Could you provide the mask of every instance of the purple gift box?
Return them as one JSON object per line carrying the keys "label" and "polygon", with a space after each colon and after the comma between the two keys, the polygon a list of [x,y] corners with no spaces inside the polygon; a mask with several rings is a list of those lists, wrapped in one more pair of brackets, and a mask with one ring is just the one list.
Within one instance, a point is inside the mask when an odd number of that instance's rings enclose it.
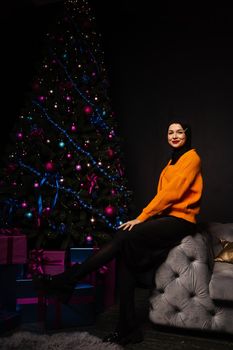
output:
{"label": "purple gift box", "polygon": [[27,277],[31,278],[30,277],[35,274],[44,274],[55,275],[64,272],[65,268],[66,258],[66,251],[64,250],[48,250],[38,249],[34,249],[29,252],[28,267],[28,272]]}
{"label": "purple gift box", "polygon": [[26,263],[27,259],[27,244],[26,235],[22,234],[19,229],[15,228],[10,229],[0,228],[0,264],[22,264]]}

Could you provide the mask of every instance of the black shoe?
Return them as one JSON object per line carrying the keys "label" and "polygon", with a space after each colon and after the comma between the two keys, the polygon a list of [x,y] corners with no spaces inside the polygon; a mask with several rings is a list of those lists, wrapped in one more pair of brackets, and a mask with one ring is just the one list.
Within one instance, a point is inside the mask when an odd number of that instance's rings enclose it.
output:
{"label": "black shoe", "polygon": [[53,276],[44,274],[45,275],[34,275],[32,279],[34,287],[37,291],[39,291],[48,296],[54,296],[58,298],[62,303],[67,304],[72,296],[75,285],[72,285],[60,280],[57,278]]}
{"label": "black shoe", "polygon": [[130,343],[132,343],[133,344],[142,342],[144,339],[142,331],[138,329],[136,329],[136,330],[124,335],[117,331],[111,333],[103,338],[103,342],[115,343],[121,345],[126,345]]}

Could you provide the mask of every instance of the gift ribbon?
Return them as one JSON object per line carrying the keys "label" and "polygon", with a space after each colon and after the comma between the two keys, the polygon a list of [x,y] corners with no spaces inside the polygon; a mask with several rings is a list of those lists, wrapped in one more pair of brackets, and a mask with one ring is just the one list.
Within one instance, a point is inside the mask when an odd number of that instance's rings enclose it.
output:
{"label": "gift ribbon", "polygon": [[97,183],[97,180],[98,176],[94,174],[90,175],[87,175],[87,178],[90,184],[89,190],[89,194],[91,194],[93,190],[93,189]]}
{"label": "gift ribbon", "polygon": [[[53,209],[55,207],[58,197],[59,187],[59,177],[57,173],[55,176],[49,173],[45,173],[45,175],[40,182],[40,188],[50,179],[55,177],[55,182],[56,192],[54,198],[52,202],[52,204],[51,208]],[[38,211],[40,217],[42,214],[43,209],[42,196],[40,192],[38,199]]]}

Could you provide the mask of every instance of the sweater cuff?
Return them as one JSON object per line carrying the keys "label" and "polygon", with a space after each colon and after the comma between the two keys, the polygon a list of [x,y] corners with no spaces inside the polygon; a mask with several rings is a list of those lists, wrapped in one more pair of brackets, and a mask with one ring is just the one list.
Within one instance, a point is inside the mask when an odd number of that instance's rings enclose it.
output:
{"label": "sweater cuff", "polygon": [[136,219],[141,220],[139,221],[143,222],[149,218],[149,216],[142,212]]}

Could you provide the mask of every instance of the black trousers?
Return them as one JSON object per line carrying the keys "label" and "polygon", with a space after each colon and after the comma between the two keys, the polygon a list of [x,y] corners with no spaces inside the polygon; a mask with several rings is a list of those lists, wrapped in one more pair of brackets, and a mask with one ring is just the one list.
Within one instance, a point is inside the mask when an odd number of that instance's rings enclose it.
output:
{"label": "black trousers", "polygon": [[138,326],[135,311],[134,293],[135,289],[138,284],[138,278],[148,271],[151,271],[148,287],[152,287],[154,283],[154,274],[156,269],[166,258],[169,252],[174,246],[178,245],[185,236],[196,233],[196,225],[183,219],[168,216],[166,217],[156,217],[137,225],[130,231],[125,231],[119,230],[116,235],[116,239],[122,239],[121,254],[119,273],[119,289],[120,309],[117,330],[122,333],[127,332]]}
{"label": "black trousers", "polygon": [[120,309],[117,330],[121,332],[127,332],[136,326],[135,308],[134,301],[134,293],[138,277],[138,273],[143,274],[152,269],[154,271],[165,259],[168,253],[174,246],[178,245],[183,238],[187,235],[193,234],[196,230],[196,225],[186,220],[170,216],[156,216],[142,223],[135,225],[130,231],[121,229],[116,232],[112,240],[101,248],[98,252],[89,257],[82,265],[75,265],[69,270],[62,274],[62,279],[67,282],[70,280],[79,280],[89,273],[95,270],[115,257],[120,256],[119,277],[119,287]]}

